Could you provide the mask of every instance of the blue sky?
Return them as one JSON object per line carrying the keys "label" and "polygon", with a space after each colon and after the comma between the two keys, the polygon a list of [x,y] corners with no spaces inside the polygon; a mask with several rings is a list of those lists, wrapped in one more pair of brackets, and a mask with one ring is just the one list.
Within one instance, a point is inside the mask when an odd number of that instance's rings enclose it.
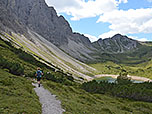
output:
{"label": "blue sky", "polygon": [[119,33],[123,35],[126,35],[131,38],[142,41],[152,41],[152,0],[46,0],[47,4],[54,7],[59,15],[63,15],[70,24],[74,32],[78,32],[87,36],[88,36],[91,41],[95,41],[99,39],[100,38],[106,38],[111,37],[115,34]]}

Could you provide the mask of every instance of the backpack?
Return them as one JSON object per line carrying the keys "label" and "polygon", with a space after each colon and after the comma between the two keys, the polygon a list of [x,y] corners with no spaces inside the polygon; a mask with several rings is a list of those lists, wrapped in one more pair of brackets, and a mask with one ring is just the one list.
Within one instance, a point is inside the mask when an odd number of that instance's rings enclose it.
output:
{"label": "backpack", "polygon": [[37,72],[36,71],[37,77],[41,77],[41,73],[43,73],[39,70]]}

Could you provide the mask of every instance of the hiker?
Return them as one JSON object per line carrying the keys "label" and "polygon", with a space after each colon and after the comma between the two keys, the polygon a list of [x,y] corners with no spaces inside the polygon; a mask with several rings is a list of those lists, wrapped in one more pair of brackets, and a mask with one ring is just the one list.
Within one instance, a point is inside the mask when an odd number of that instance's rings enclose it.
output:
{"label": "hiker", "polygon": [[40,81],[43,74],[41,70],[40,71],[40,67],[38,67],[35,75],[37,77],[38,87],[40,87]]}

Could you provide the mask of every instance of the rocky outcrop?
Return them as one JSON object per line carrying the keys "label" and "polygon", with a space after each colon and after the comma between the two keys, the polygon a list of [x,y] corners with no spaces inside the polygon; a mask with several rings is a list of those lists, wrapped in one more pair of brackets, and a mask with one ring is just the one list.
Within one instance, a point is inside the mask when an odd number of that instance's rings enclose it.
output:
{"label": "rocky outcrop", "polygon": [[[33,31],[40,35],[55,45],[66,53],[70,55],[75,58],[84,62],[89,61],[94,61],[98,55],[99,56],[102,53],[122,53],[134,50],[138,48],[139,44],[138,42],[127,37],[119,34],[116,35],[111,38],[104,39],[100,39],[97,41],[93,43],[90,42],[89,38],[84,36],[84,35],[77,33],[73,33],[71,28],[69,24],[65,19],[63,16],[58,16],[54,8],[52,7],[48,7],[44,0],[0,0],[0,30],[4,31],[8,33],[12,31],[16,33],[20,33],[28,38],[31,38],[27,31]],[[96,57],[93,56],[96,55]]]}
{"label": "rocky outcrop", "polygon": [[126,36],[124,36],[120,34],[117,34],[113,36],[113,37],[105,39],[100,39],[97,41],[93,43],[93,46],[98,49],[98,51],[106,53],[115,53],[113,54],[121,53],[125,53],[129,51],[133,51],[137,49],[138,49],[138,48],[141,44],[137,41],[129,38]]}
{"label": "rocky outcrop", "polygon": [[[49,41],[58,46],[62,45],[63,44],[67,44],[67,35],[72,34],[72,30],[69,25],[69,23],[65,20],[63,16],[57,16],[57,14],[53,7],[48,7],[44,0],[6,0],[2,0],[1,3],[4,8],[2,9],[6,9],[6,12],[10,12],[11,15],[5,15],[5,17],[2,17],[1,17],[3,21],[5,18],[6,22],[1,22],[5,24],[9,22],[12,22],[7,25],[7,26],[14,30],[16,31],[14,32],[19,32],[18,28],[21,32],[19,33],[26,33],[25,28],[28,28],[36,32],[44,37]],[[23,28],[19,28],[16,23],[19,23]],[[13,25],[11,23],[15,23],[13,22],[15,21],[17,22]]]}
{"label": "rocky outcrop", "polygon": [[1,30],[7,31],[8,33],[9,29],[10,29],[17,33],[23,34],[27,36],[28,36],[28,32],[27,32],[29,29],[36,32],[61,49],[75,58],[79,59],[80,60],[85,61],[88,59],[93,59],[92,57],[87,54],[92,53],[93,47],[89,39],[83,35],[82,35],[78,33],[73,33],[71,28],[69,24],[65,19],[63,16],[58,16],[54,8],[52,7],[48,7],[44,0],[1,0],[1,8],[2,10],[0,11],[3,15],[0,16]]}

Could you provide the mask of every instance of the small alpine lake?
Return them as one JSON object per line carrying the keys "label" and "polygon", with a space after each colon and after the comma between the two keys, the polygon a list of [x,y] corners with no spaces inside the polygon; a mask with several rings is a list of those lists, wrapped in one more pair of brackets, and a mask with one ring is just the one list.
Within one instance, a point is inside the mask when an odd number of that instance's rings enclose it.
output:
{"label": "small alpine lake", "polygon": [[[117,79],[110,76],[106,76],[104,77],[96,78],[96,81],[99,82],[104,81],[108,81],[110,83],[114,83],[116,80]],[[132,80],[134,84],[135,83],[143,83],[145,81],[137,80]]]}

